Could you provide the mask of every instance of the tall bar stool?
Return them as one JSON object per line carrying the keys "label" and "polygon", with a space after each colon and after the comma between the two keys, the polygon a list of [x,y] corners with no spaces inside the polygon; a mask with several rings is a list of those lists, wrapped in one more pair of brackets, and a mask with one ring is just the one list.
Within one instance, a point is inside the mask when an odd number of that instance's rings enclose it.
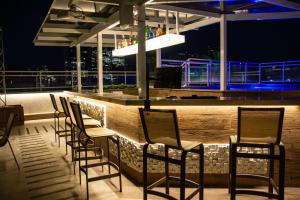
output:
{"label": "tall bar stool", "polygon": [[[285,153],[285,148],[281,140],[282,129],[284,113],[284,108],[244,108],[238,107],[238,119],[237,136],[230,136],[230,148],[229,171],[229,189],[231,200],[235,200],[237,194],[244,194],[255,195],[284,200]],[[269,161],[268,166],[268,176],[242,173],[237,173],[237,158],[245,158],[264,159]],[[268,192],[265,192],[253,190],[247,190],[237,189],[236,178],[249,178],[263,180],[268,182]],[[250,148],[259,148],[268,150],[268,154],[264,152],[260,153],[253,153],[241,152],[240,149],[245,147]],[[274,161],[279,160],[279,185],[277,185],[274,179]],[[278,148],[280,152],[276,153],[276,148]],[[273,189],[275,189],[277,194],[273,193]]]}
{"label": "tall bar stool", "polygon": [[6,145],[8,143],[12,153],[15,161],[17,165],[19,172],[20,170],[20,168],[15,155],[12,147],[9,140],[9,136],[10,136],[14,120],[15,116],[15,115],[12,111],[9,116],[5,127],[3,131],[3,134],[2,132],[1,134],[2,130],[0,130],[0,147],[2,147]]}
{"label": "tall bar stool", "polygon": [[[199,199],[203,200],[204,176],[204,149],[203,144],[197,142],[181,141],[177,119],[176,110],[161,110],[157,109],[145,110],[141,108],[139,110],[142,124],[146,141],[147,141],[143,148],[143,188],[144,200],[148,199],[146,194],[150,194],[162,197],[168,199],[174,200],[175,198],[170,195],[169,190],[169,185],[170,181],[179,181],[180,185],[180,200],[191,199],[199,192]],[[159,160],[165,162],[165,176],[152,184],[148,187],[147,180],[147,158]],[[188,152],[196,153],[199,154],[199,184],[185,177],[186,157]],[[165,156],[148,153],[147,150],[150,144],[164,144],[165,150]],[[175,164],[180,166],[180,177],[170,176],[169,171],[169,163]],[[169,157],[169,149],[177,150],[181,151],[181,158],[180,160]],[[189,195],[189,196],[185,198],[185,192],[186,182],[198,188]],[[164,183],[165,181],[165,193],[153,190],[153,188]]]}
{"label": "tall bar stool", "polygon": [[[66,154],[68,153],[68,149],[67,147],[70,146],[72,150],[72,161],[73,159],[73,142],[72,138],[74,138],[74,134],[75,134],[73,129],[76,125],[75,119],[70,106],[70,102],[64,97],[60,97],[60,101],[65,115],[65,130],[70,130],[71,132],[71,140],[68,140],[68,136],[66,135],[65,139],[66,143]],[[87,128],[91,128],[100,127],[101,125],[99,121],[95,120],[88,116],[84,114],[83,113],[82,117],[84,121],[86,129]]]}
{"label": "tall bar stool", "polygon": [[[87,199],[89,199],[89,190],[88,183],[91,182],[111,178],[115,177],[119,177],[119,182],[120,192],[122,192],[121,168],[121,157],[120,150],[119,137],[112,131],[108,129],[102,127],[96,128],[85,129],[84,122],[81,116],[82,116],[79,104],[75,103],[70,103],[76,122],[76,126],[78,129],[78,135],[77,135],[79,150],[79,170],[80,184],[81,182],[81,172],[85,173],[86,177],[86,183]],[[107,161],[96,163],[88,164],[88,156],[87,152],[89,145],[94,145],[97,138],[106,138],[107,142]],[[108,165],[108,174],[95,177],[89,177],[88,169],[100,166],[105,166],[103,165]],[[110,153],[109,140],[117,145],[117,164],[110,160]],[[118,171],[111,174],[111,167],[113,167]],[[81,149],[85,150],[84,151],[84,157],[81,157]],[[85,161],[83,166],[81,161]]]}
{"label": "tall bar stool", "polygon": [[56,102],[54,94],[50,94],[51,101],[54,109],[54,121],[55,137],[55,143],[57,140],[57,135],[58,137],[58,145],[60,148],[60,137],[66,137],[67,131],[65,130],[60,130],[60,117],[63,117],[64,113],[64,112],[59,110]]}
{"label": "tall bar stool", "polygon": [[[78,131],[76,127],[76,121],[73,113],[71,108],[70,101],[64,97],[60,97],[61,102],[66,116],[66,125],[71,131],[71,136],[69,141],[67,136],[66,139],[66,154],[68,146],[71,147],[71,153],[73,165],[74,173],[75,175],[76,173],[75,169],[76,165],[76,161],[79,161],[78,154],[80,153],[76,134]],[[98,160],[102,161],[103,154],[102,149],[101,147],[96,147],[95,145],[91,146],[91,144],[87,150],[89,151],[93,151],[94,152],[94,156],[90,156],[86,159],[93,160]],[[101,127],[101,125],[99,121],[95,120],[84,114],[82,114],[82,118],[85,124],[84,124],[86,129],[88,128],[92,128]],[[96,153],[96,150],[97,151],[101,152],[100,153],[99,157]]]}

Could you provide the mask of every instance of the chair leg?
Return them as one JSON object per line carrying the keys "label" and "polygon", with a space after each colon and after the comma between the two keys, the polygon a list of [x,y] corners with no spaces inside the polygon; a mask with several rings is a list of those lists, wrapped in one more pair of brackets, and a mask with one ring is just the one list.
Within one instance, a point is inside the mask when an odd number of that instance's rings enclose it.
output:
{"label": "chair leg", "polygon": [[231,144],[231,140],[229,140],[229,163],[228,178],[228,192],[230,195],[231,191],[231,168],[232,164],[231,161],[232,157],[231,150],[232,146]]}
{"label": "chair leg", "polygon": [[231,172],[230,171],[231,176],[230,181],[231,181],[230,192],[230,198],[231,200],[235,200],[236,198],[236,176],[237,160],[236,156],[237,146],[235,145],[231,145],[231,156],[230,154],[231,160],[231,164],[230,168]]}
{"label": "chair leg", "polygon": [[143,148],[143,199],[146,200],[147,200],[147,154],[148,144],[145,144]]}
{"label": "chair leg", "polygon": [[58,147],[60,147],[60,119],[58,115],[58,129],[57,127],[58,135]]}
{"label": "chair leg", "polygon": [[65,145],[66,151],[66,155],[68,155],[68,148],[67,145],[68,147],[67,142],[67,125],[66,121],[67,123],[67,118],[65,118]]}
{"label": "chair leg", "polygon": [[108,171],[110,175],[111,173],[110,160],[110,156],[109,143],[108,136],[106,140],[107,142],[107,152],[108,166]]}
{"label": "chair leg", "polygon": [[[274,160],[272,157],[269,161],[269,175],[268,188],[268,192],[271,194],[273,194],[273,186],[271,182],[271,181],[274,177]],[[272,145],[269,150],[269,154],[273,156],[274,156],[274,145]]]}
{"label": "chair leg", "polygon": [[79,136],[78,138],[78,146],[79,144],[78,149],[78,153],[77,151],[78,155],[78,163],[79,177],[80,185],[81,183],[81,172],[80,168],[81,160],[80,149],[81,151],[80,147]]}
{"label": "chair leg", "polygon": [[187,152],[185,151],[183,151],[181,156],[181,160],[180,175],[180,200],[184,200],[185,198],[185,174],[186,162],[186,158]]}
{"label": "chair leg", "polygon": [[55,135],[54,133],[55,137],[55,143],[57,140],[56,136],[57,132],[56,121],[56,117],[54,113],[54,129]]}
{"label": "chair leg", "polygon": [[88,175],[88,164],[87,155],[88,157],[87,152],[87,143],[85,146],[85,161],[86,169],[85,167],[86,172],[85,176],[86,174],[86,190],[87,200],[89,199],[89,190]]}
{"label": "chair leg", "polygon": [[202,143],[199,147],[199,181],[200,179],[199,184],[199,200],[203,200],[204,198],[204,147]]}
{"label": "chair leg", "polygon": [[118,169],[119,173],[119,182],[120,192],[122,192],[122,184],[121,169],[122,171],[121,166],[121,158],[120,145],[120,141],[118,135],[117,137],[117,142],[118,156],[118,163],[119,171]]}
{"label": "chair leg", "polygon": [[166,190],[166,194],[169,194],[169,164],[168,160],[169,156],[169,149],[166,145],[165,148],[165,159],[166,157],[165,162],[165,169],[166,183],[165,182],[166,186],[165,188]]}
{"label": "chair leg", "polygon": [[12,147],[9,140],[8,139],[8,143],[10,147],[12,153],[15,161],[17,165],[19,172],[20,170],[20,168],[15,155]]}
{"label": "chair leg", "polygon": [[285,149],[283,145],[280,145],[279,148],[280,153],[279,170],[279,200],[284,200],[284,196],[285,174]]}

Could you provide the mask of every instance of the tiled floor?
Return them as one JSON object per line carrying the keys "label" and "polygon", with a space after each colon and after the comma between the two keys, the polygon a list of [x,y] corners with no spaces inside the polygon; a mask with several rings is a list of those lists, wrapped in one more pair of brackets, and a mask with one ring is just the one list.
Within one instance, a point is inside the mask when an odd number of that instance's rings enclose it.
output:
{"label": "tiled floor", "polygon": [[[80,185],[78,179],[78,175],[73,176],[73,169],[69,155],[65,155],[64,139],[61,139],[61,147],[59,148],[54,140],[53,120],[39,120],[37,121],[30,121],[26,122],[25,126],[14,127],[10,140],[15,152],[21,168],[19,173],[8,145],[0,149],[0,200],[24,199],[41,200],[45,199],[58,200],[85,199],[86,193],[85,189],[84,176],[82,176],[83,183]],[[123,192],[119,192],[118,187],[118,178],[112,178],[111,180],[99,181],[90,183],[90,199],[107,200],[113,200],[117,199],[128,200],[133,200],[142,199],[142,188],[136,186],[123,176]],[[218,200],[229,199],[226,188],[219,189],[213,188],[205,188],[205,199],[212,200]],[[286,199],[291,200],[300,200],[300,188],[286,188]],[[266,198],[241,195],[236,199],[241,200],[251,200],[268,199]],[[101,169],[95,169],[90,172],[93,176],[102,172]],[[178,189],[172,189],[171,192],[178,196]],[[160,199],[150,196],[150,199]]]}

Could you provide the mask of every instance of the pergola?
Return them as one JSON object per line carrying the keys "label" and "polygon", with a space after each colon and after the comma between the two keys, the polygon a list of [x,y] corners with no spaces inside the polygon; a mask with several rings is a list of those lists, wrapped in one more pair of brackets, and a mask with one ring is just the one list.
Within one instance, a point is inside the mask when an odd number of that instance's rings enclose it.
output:
{"label": "pergola", "polygon": [[[139,89],[139,97],[149,99],[149,79],[148,70],[146,66],[145,26],[156,27],[160,24],[165,24],[169,33],[179,34],[191,30],[217,23],[220,23],[220,91],[226,90],[227,54],[227,21],[234,21],[261,20],[286,19],[300,18],[300,2],[297,0],[54,0],[34,40],[35,46],[57,46],[76,47],[77,57],[78,91],[81,92],[81,85],[80,46],[98,47],[98,79],[99,93],[103,95],[103,78],[102,47],[116,47],[116,41],[120,39],[123,35],[127,37],[132,34],[144,37],[138,37],[137,68],[137,85]],[[157,67],[160,67],[161,51],[157,48]]]}

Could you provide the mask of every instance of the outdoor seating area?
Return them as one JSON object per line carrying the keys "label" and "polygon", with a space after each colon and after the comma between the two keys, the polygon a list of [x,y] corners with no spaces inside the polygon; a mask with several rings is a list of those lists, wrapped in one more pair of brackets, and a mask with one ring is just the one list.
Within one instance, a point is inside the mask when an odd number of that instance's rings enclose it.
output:
{"label": "outdoor seating area", "polygon": [[[179,200],[263,200],[267,199],[288,200],[300,200],[300,85],[300,62],[290,48],[281,61],[276,61],[284,40],[273,50],[273,43],[261,58],[267,57],[275,60],[247,61],[249,57],[264,51],[258,47],[251,49],[250,41],[258,43],[263,24],[248,37],[250,33],[233,34],[235,21],[242,30],[246,21],[258,22],[276,20],[300,20],[300,3],[295,0],[251,0],[239,1],[223,0],[219,1],[193,0],[50,0],[33,41],[35,47],[62,47],[65,59],[63,65],[65,71],[48,70],[48,66],[41,66],[38,70],[16,71],[5,70],[4,43],[4,31],[0,28],[0,199],[57,200],[85,199],[100,200],[154,200],[158,199]],[[233,50],[234,38],[247,40],[247,45],[238,43],[238,52]],[[170,51],[164,48],[180,48],[185,53]],[[245,53],[240,61],[232,59],[241,52]],[[200,55],[202,50],[207,49],[208,55]],[[48,53],[49,58],[57,59],[54,54]],[[274,24],[270,23],[268,27],[277,28]],[[213,26],[213,30],[208,32],[208,26]],[[35,61],[43,63],[36,55]],[[169,59],[162,59],[162,53]],[[203,33],[197,32],[204,27]]]}

